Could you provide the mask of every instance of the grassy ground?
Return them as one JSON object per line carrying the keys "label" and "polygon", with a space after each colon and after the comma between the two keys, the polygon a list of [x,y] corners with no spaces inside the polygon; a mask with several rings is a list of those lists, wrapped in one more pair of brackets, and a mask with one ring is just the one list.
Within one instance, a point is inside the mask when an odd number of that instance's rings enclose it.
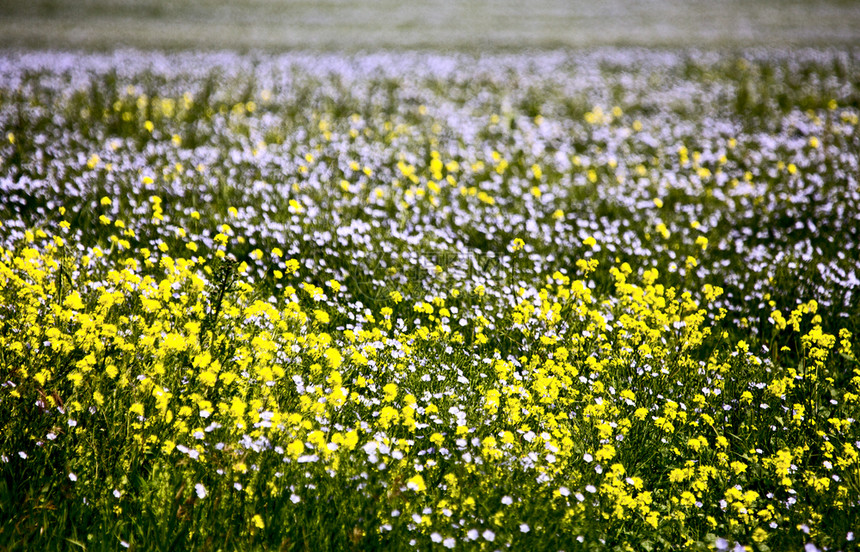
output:
{"label": "grassy ground", "polygon": [[745,550],[854,550],[860,509],[860,278],[860,185],[860,54],[835,50],[749,51],[731,54],[606,49],[594,52],[470,56],[417,53],[259,55],[117,52],[106,54],[17,53],[0,57],[0,528],[1,550],[547,550]]}
{"label": "grassy ground", "polygon": [[104,49],[122,47],[173,49],[193,48],[274,49],[318,48],[350,51],[377,48],[487,49],[537,47],[584,47],[613,45],[722,47],[765,46],[853,45],[860,41],[860,9],[857,2],[833,0],[691,1],[655,0],[640,3],[617,0],[596,3],[585,0],[538,0],[526,3],[515,0],[433,0],[425,2],[329,0],[323,2],[309,1],[241,0],[235,3],[210,0],[163,1],[87,0],[1,0],[0,7],[0,45],[22,47],[85,48]]}

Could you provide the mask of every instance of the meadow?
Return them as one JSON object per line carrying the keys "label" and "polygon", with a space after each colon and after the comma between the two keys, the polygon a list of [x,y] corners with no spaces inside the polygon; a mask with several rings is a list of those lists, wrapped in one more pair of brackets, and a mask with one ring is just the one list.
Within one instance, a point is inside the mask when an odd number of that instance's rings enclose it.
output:
{"label": "meadow", "polygon": [[145,0],[0,0],[0,47],[69,49],[74,48],[111,50],[116,48],[269,50],[304,49],[357,52],[387,48],[488,51],[570,47],[587,48],[606,46],[732,48],[758,46],[831,46],[856,47],[860,42],[860,7],[855,0],[653,0],[634,2],[627,0],[528,0],[425,0],[419,3],[394,0]]}
{"label": "meadow", "polygon": [[6,51],[0,59],[0,550],[853,550],[860,525],[860,365],[856,357],[860,312],[860,51],[830,49],[680,50],[599,49],[482,55],[462,53],[286,54]]}

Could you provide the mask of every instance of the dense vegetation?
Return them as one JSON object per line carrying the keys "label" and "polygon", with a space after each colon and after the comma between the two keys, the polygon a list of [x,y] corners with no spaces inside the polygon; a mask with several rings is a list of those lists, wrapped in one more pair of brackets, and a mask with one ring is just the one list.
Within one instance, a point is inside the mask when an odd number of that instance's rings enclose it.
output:
{"label": "dense vegetation", "polygon": [[4,54],[0,65],[0,549],[268,550],[469,549],[603,550],[852,548],[860,510],[860,367],[856,358],[860,278],[860,62],[856,53],[814,50],[728,54],[615,50],[581,54],[555,53],[482,57],[418,54],[243,56],[228,54]]}

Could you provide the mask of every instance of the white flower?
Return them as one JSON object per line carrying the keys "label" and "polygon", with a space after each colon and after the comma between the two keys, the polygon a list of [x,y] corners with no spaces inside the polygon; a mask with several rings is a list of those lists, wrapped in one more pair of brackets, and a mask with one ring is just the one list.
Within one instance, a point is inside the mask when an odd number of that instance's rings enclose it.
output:
{"label": "white flower", "polygon": [[443,541],[442,537],[439,533],[435,532],[431,534],[431,541],[435,543],[439,543]]}
{"label": "white flower", "polygon": [[586,486],[585,490],[590,493],[596,493],[597,489],[593,485],[589,485],[587,486]]}
{"label": "white flower", "polygon": [[513,501],[511,497],[509,496],[504,496],[501,500],[502,504],[507,505],[508,505],[512,504]]}
{"label": "white flower", "polygon": [[74,482],[77,481],[77,477],[76,474],[72,473],[69,473],[68,476],[70,480]]}
{"label": "white flower", "polygon": [[456,539],[452,537],[448,537],[442,542],[443,546],[449,549],[453,549],[454,548],[456,543]]}
{"label": "white flower", "polygon": [[291,502],[295,503],[299,503],[301,500],[301,498],[297,495],[295,494],[291,494],[290,498]]}
{"label": "white flower", "polygon": [[198,482],[195,486],[195,490],[198,497],[202,499],[206,497],[207,495],[207,491],[203,485],[199,483]]}
{"label": "white flower", "polygon": [[494,541],[495,537],[495,533],[492,531],[488,529],[483,532],[482,535],[484,539],[490,542]]}
{"label": "white flower", "polygon": [[524,524],[520,524],[519,528],[522,533],[528,533],[530,530],[530,528],[528,524],[522,523]]}

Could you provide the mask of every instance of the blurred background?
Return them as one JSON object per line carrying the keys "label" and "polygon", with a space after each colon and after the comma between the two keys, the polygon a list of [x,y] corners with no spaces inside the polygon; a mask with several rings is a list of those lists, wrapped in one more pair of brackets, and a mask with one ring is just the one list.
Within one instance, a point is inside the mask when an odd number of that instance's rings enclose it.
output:
{"label": "blurred background", "polygon": [[303,49],[354,51],[385,48],[413,48],[441,50],[487,50],[535,48],[620,46],[729,48],[755,46],[860,46],[860,0],[427,0],[420,2],[385,0],[0,0],[0,47],[110,49],[119,48],[272,50]]}

